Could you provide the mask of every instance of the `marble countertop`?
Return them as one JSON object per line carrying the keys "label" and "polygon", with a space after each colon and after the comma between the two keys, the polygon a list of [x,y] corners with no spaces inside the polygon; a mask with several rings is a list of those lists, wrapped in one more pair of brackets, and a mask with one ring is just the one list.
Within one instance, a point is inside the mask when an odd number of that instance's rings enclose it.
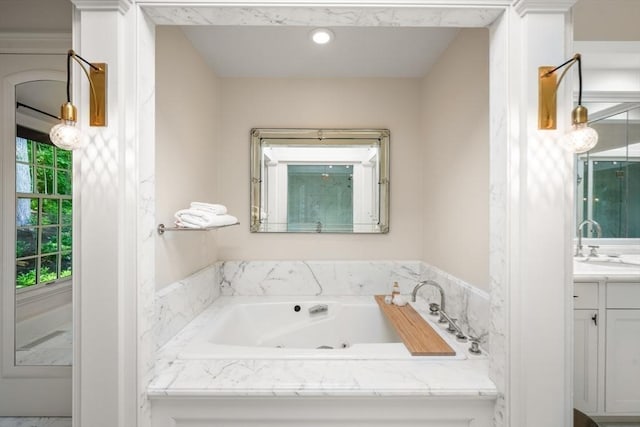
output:
{"label": "marble countertop", "polygon": [[[495,399],[497,395],[496,387],[489,377],[489,361],[485,354],[478,356],[467,354],[467,358],[462,360],[424,359],[392,360],[260,359],[180,359],[180,350],[196,331],[214,318],[221,301],[217,301],[189,324],[157,353],[156,373],[147,390],[150,399],[179,397],[302,396],[313,397],[338,396],[369,397],[376,396],[408,396],[478,398]],[[427,304],[415,306],[424,317]],[[461,348],[466,349],[468,343]]]}
{"label": "marble countertop", "polygon": [[325,360],[177,360],[159,372],[148,387],[148,396],[152,398],[192,396],[196,397],[213,396],[308,396],[312,397],[329,396],[431,396],[496,398],[496,386],[488,379],[488,363],[486,359],[460,360],[442,362]]}
{"label": "marble countertop", "polygon": [[620,255],[616,256],[602,255],[595,257],[586,257],[574,258],[574,279],[599,279],[608,280],[610,279],[636,281],[640,282],[640,254],[634,254],[630,255]]}

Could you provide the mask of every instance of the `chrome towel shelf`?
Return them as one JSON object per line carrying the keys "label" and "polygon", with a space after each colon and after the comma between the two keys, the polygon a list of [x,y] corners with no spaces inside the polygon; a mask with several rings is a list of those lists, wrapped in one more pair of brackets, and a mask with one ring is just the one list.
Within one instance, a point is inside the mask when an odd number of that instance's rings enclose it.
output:
{"label": "chrome towel shelf", "polygon": [[239,222],[236,223],[218,226],[204,227],[200,228],[196,228],[180,227],[174,226],[168,227],[163,224],[162,223],[158,225],[157,230],[158,234],[161,235],[169,231],[208,231],[238,225],[241,223]]}

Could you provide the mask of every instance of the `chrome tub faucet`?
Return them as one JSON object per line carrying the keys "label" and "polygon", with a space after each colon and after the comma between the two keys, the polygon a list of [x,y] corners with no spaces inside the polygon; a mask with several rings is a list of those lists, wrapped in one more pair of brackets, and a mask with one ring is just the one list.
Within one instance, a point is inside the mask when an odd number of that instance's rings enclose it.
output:
{"label": "chrome tub faucet", "polygon": [[310,315],[321,313],[327,313],[328,311],[328,305],[326,304],[318,304],[309,308],[309,310],[308,310]]}
{"label": "chrome tub faucet", "polygon": [[[427,285],[435,287],[439,291],[440,295],[440,316],[439,323],[445,323],[448,321],[441,315],[445,310],[445,294],[443,288],[436,282],[432,280],[426,280],[418,283],[413,289],[412,294],[411,301],[414,302],[416,301],[417,293],[422,287]],[[437,314],[438,310],[431,310],[433,314]]]}

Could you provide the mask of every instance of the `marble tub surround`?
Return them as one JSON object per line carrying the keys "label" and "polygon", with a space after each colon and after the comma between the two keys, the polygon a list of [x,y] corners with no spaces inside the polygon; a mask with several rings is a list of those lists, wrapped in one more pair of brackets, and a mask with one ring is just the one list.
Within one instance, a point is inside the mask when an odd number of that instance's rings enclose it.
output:
{"label": "marble tub surround", "polygon": [[[478,338],[482,349],[490,353],[489,332],[490,314],[490,299],[488,293],[469,284],[435,267],[424,264],[420,280],[433,280],[440,284],[445,292],[446,300],[446,311],[449,316],[455,318],[458,325],[467,335]],[[429,302],[440,303],[439,293],[433,286],[423,286],[418,293],[418,299],[423,298]]]}
{"label": "marble tub surround", "polygon": [[220,295],[220,288],[217,284],[219,281],[217,277],[219,269],[218,265],[214,264],[203,269],[186,278],[165,287],[156,293],[155,300],[155,320],[153,328],[156,349],[165,344],[208,306]]}
{"label": "marble tub surround", "polygon": [[410,293],[410,284],[419,282],[422,270],[422,263],[418,261],[226,261],[219,264],[219,278],[222,295],[231,296],[251,296],[258,295],[273,296],[310,295],[321,296],[390,294],[393,282],[398,282],[401,286],[401,293]]}
{"label": "marble tub surround", "polygon": [[[403,359],[386,360],[304,359],[299,358],[287,359],[182,359],[180,355],[187,344],[206,327],[216,321],[216,317],[227,305],[236,303],[233,297],[222,297],[209,307],[161,349],[157,356],[157,373],[148,388],[149,398],[198,396],[203,397],[226,396],[359,396],[424,396],[480,398],[494,399],[497,391],[488,376],[488,360],[486,355],[474,356],[465,351],[469,344],[455,344],[456,351],[465,353],[466,359],[449,359],[416,357],[409,360]],[[428,309],[426,303],[420,302],[414,306],[424,318]]]}
{"label": "marble tub surround", "polygon": [[[393,282],[398,282],[402,294],[409,295],[419,281],[430,279],[439,283],[445,289],[447,314],[457,319],[458,325],[468,334],[480,339],[481,347],[489,352],[488,334],[489,326],[489,294],[435,267],[420,261],[226,261],[219,263],[219,275],[221,294],[227,296],[247,296],[260,295],[269,296],[312,295],[321,296],[390,294]],[[419,293],[419,298],[423,298],[431,302],[440,302],[438,291],[431,287],[423,287]]]}
{"label": "marble tub surround", "polygon": [[488,364],[486,360],[471,360],[447,362],[426,362],[323,360],[177,360],[157,374],[148,388],[148,396],[152,398],[189,396],[194,397],[217,396],[317,396],[419,396],[496,398],[496,386],[488,379]]}

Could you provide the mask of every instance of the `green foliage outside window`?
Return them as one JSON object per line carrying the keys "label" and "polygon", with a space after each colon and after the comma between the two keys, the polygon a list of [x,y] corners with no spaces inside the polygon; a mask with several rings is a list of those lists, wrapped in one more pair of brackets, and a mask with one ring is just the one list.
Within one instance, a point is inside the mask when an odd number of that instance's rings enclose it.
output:
{"label": "green foliage outside window", "polygon": [[62,150],[50,144],[18,137],[16,141],[16,288],[23,288],[70,277],[72,273],[71,261],[72,233],[72,194],[71,152]]}

